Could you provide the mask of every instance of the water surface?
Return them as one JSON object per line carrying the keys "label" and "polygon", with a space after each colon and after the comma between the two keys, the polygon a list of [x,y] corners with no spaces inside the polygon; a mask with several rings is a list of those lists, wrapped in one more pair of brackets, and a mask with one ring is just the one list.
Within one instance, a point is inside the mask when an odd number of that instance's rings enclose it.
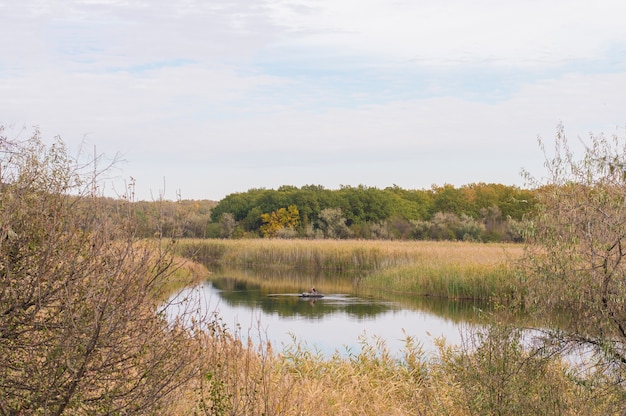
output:
{"label": "water surface", "polygon": [[[477,314],[475,305],[431,299],[408,299],[404,297],[394,300],[356,291],[337,291],[327,292],[318,284],[318,288],[325,296],[320,299],[303,298],[298,296],[300,291],[287,289],[277,290],[241,280],[224,277],[184,290],[181,295],[188,298],[199,300],[199,313],[205,315],[216,312],[231,331],[238,331],[244,339],[250,338],[256,343],[270,340],[275,350],[280,350],[296,341],[329,356],[336,351],[343,355],[360,351],[362,341],[367,340],[372,343],[382,339],[393,354],[400,355],[407,336],[414,337],[427,353],[435,350],[434,340],[440,337],[445,338],[447,343],[457,344],[461,342],[461,332],[470,324],[463,318]],[[445,311],[445,313],[433,314],[432,310]]]}

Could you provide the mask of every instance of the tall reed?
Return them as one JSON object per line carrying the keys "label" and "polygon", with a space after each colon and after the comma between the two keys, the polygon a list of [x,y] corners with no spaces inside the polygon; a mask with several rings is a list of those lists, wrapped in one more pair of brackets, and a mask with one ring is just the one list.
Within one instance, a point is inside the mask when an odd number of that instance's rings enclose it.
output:
{"label": "tall reed", "polygon": [[522,246],[510,244],[491,244],[460,242],[450,242],[346,240],[292,240],[255,239],[251,240],[180,240],[179,253],[197,260],[211,267],[232,266],[251,268],[264,268],[273,270],[330,271],[339,273],[362,272],[355,280],[355,275],[345,275],[350,282],[362,288],[452,298],[488,299],[495,297],[510,297],[516,292],[515,277],[506,263],[522,254]]}
{"label": "tall reed", "polygon": [[452,415],[492,414],[507,415],[561,414],[620,414],[624,401],[619,387],[608,383],[601,374],[589,375],[583,380],[572,377],[571,370],[556,357],[544,357],[524,349],[517,337],[504,327],[496,327],[475,335],[482,343],[469,348],[447,346],[443,340],[439,340],[439,353],[427,356],[414,338],[406,337],[404,355],[400,358],[390,355],[383,339],[363,340],[361,350],[348,356],[337,354],[327,358],[294,339],[292,345],[279,354],[274,354],[269,344],[256,347],[243,343],[237,335],[225,332],[217,321],[213,331],[207,333],[206,346],[197,356],[203,374],[191,384],[172,405],[171,414],[190,415],[377,415]]}
{"label": "tall reed", "polygon": [[403,293],[411,293],[422,296],[444,297],[450,299],[477,299],[486,300],[495,298],[503,300],[513,298],[519,289],[514,283],[515,279],[514,272],[505,265],[451,265],[435,267],[430,265],[413,264],[408,266],[400,266],[373,273],[365,277],[363,284],[370,288],[377,288],[381,290]]}
{"label": "tall reed", "polygon": [[285,267],[289,268],[344,271],[363,270],[373,270],[407,262],[410,258],[412,250],[410,244],[370,241],[344,240],[291,240],[269,239],[252,239],[248,240],[182,240],[178,243],[180,254],[193,257],[200,262],[227,265],[235,265],[249,267]]}

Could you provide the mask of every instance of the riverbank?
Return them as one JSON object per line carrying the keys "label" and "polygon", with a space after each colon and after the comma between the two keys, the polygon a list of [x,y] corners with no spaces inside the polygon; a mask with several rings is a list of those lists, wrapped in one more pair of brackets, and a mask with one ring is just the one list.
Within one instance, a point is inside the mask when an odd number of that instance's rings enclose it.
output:
{"label": "riverbank", "polygon": [[452,347],[440,340],[438,353],[426,355],[417,339],[407,336],[402,360],[390,354],[383,339],[363,340],[361,351],[346,357],[336,354],[328,359],[297,340],[288,348],[277,354],[270,344],[255,346],[241,341],[241,337],[226,330],[217,317],[196,357],[201,374],[171,403],[170,414],[191,415],[330,415],[463,415],[486,414],[514,415],[565,414],[571,415],[620,414],[622,399],[620,387],[603,378],[601,374],[588,374],[583,378],[555,356],[545,357],[523,348],[519,331],[511,327],[495,325],[482,332],[465,333],[466,346]]}

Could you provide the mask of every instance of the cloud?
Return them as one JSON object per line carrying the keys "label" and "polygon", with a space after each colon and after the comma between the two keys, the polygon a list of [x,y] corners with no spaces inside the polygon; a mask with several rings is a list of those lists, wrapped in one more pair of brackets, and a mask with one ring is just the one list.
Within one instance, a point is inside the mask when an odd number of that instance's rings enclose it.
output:
{"label": "cloud", "polygon": [[583,1],[556,1],[552,2],[528,1],[501,2],[494,0],[471,2],[457,0],[442,2],[426,1],[408,2],[402,1],[352,0],[337,1],[327,0],[306,3],[310,6],[310,13],[288,12],[287,8],[276,14],[279,22],[290,27],[289,37],[281,39],[283,48],[277,55],[286,54],[302,46],[316,58],[325,51],[344,51],[349,54],[373,57],[372,61],[380,63],[381,58],[402,62],[407,60],[420,65],[519,65],[526,66],[557,65],[574,60],[599,59],[612,44],[624,44],[624,30],[620,20],[620,12],[626,11],[626,5],[618,1],[602,1],[591,4]]}
{"label": "cloud", "polygon": [[59,135],[76,147],[84,140],[110,155],[120,151],[126,158],[122,176],[136,176],[139,186],[154,190],[162,187],[163,179],[195,198],[219,198],[232,191],[255,187],[313,183],[419,187],[446,182],[461,184],[477,181],[520,183],[519,168],[542,165],[535,141],[537,134],[550,138],[560,120],[574,136],[585,136],[590,131],[611,132],[624,122],[626,71],[626,30],[620,20],[626,5],[612,1],[500,2],[343,0],[283,0],[208,2],[198,0],[149,2],[93,1],[44,2],[24,0],[9,10],[4,5],[0,36],[16,41],[0,43],[0,94],[0,122],[41,126],[45,136]]}

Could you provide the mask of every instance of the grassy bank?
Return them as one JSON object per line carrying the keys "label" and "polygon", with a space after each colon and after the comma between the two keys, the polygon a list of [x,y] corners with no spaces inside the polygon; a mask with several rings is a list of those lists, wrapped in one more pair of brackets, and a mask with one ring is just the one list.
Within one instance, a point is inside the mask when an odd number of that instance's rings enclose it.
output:
{"label": "grassy bank", "polygon": [[399,360],[390,354],[382,340],[364,341],[362,351],[347,358],[337,355],[326,359],[297,342],[280,354],[275,354],[270,345],[255,347],[242,343],[237,336],[221,331],[218,320],[212,333],[207,334],[204,347],[197,357],[203,373],[180,394],[170,410],[171,414],[190,415],[407,415],[464,415],[487,414],[511,415],[564,414],[570,415],[621,414],[622,400],[619,387],[603,379],[601,374],[587,375],[587,382],[581,382],[575,373],[555,357],[546,358],[526,352],[521,347],[519,333],[510,328],[495,326],[480,334],[467,334],[469,344],[481,338],[480,346],[473,348],[451,348],[440,342],[438,354],[429,356],[424,354],[415,339],[407,337],[403,359]]}
{"label": "grassy bank", "polygon": [[[495,297],[509,297],[515,290],[515,281],[507,262],[522,254],[522,246],[510,244],[492,244],[457,242],[431,242],[417,241],[411,242],[356,240],[291,240],[253,239],[249,240],[181,240],[178,244],[179,254],[211,267],[238,267],[277,270],[295,270],[311,272],[334,272],[338,275],[345,274],[348,284],[358,284],[363,288],[449,298],[487,299]],[[354,272],[361,272],[358,279],[354,279]]]}
{"label": "grassy bank", "polygon": [[186,287],[197,284],[205,280],[209,274],[209,271],[205,265],[180,256],[173,256],[171,260],[172,264],[172,268],[167,278],[158,288],[156,295],[158,299],[165,301],[172,295],[177,292]]}
{"label": "grassy bank", "polygon": [[455,299],[487,299],[494,298],[503,299],[513,297],[518,289],[515,275],[511,266],[514,260],[522,254],[522,247],[518,245],[438,242],[420,242],[411,247],[411,262],[375,271],[365,277],[363,284],[368,287],[398,292]]}

